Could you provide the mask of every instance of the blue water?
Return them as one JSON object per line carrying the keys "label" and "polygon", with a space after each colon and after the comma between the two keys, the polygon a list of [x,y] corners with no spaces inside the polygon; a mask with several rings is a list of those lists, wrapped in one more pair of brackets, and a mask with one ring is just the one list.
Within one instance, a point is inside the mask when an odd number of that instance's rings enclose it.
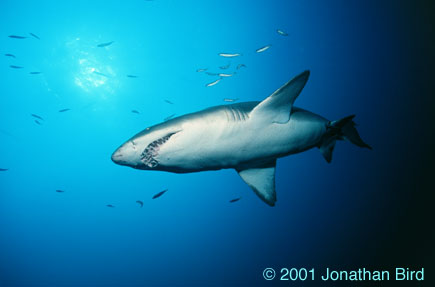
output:
{"label": "blue water", "polygon": [[[391,200],[394,189],[390,184],[398,175],[400,146],[392,144],[403,137],[396,127],[413,126],[401,116],[411,100],[399,95],[406,79],[401,70],[405,64],[398,44],[401,38],[396,26],[400,16],[393,4],[361,1],[129,1],[2,1],[0,5],[0,72],[0,168],[9,168],[0,174],[0,286],[244,286],[281,284],[287,286],[287,282],[265,281],[261,275],[264,268],[317,267],[321,268],[373,263],[390,239],[390,229],[400,230],[396,219],[401,205]],[[346,142],[338,142],[331,164],[327,164],[317,149],[278,160],[276,174],[277,205],[272,208],[263,203],[233,170],[182,174],[137,170],[116,165],[110,159],[112,152],[131,136],[173,114],[180,115],[224,103],[223,98],[237,98],[241,101],[261,101],[291,78],[308,68],[312,76],[295,104],[333,120],[355,113],[361,135],[375,150],[361,149]],[[211,87],[204,86],[218,78],[195,71],[203,67],[214,73],[227,63],[237,74]],[[230,59],[217,56],[220,52],[243,53],[241,57]],[[272,45],[267,51],[257,54],[255,50],[266,45]],[[153,200],[151,196],[167,188],[163,196]],[[23,35],[27,39],[12,39],[7,35]],[[31,114],[43,117],[38,126]],[[278,35],[276,28],[288,32],[288,36]],[[102,48],[96,45],[112,41],[111,45]],[[228,201],[238,197],[242,199],[234,204]],[[246,68],[236,69],[237,64],[245,64]],[[411,149],[403,157],[412,158]],[[15,54],[16,58],[6,57],[5,53]],[[145,202],[141,209],[135,200]],[[25,67],[12,70],[9,65]]]}

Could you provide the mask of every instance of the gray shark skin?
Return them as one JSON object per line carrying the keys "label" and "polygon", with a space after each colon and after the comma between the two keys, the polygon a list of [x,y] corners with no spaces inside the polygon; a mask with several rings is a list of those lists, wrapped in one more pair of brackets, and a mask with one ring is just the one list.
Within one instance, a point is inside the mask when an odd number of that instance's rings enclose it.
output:
{"label": "gray shark skin", "polygon": [[310,71],[305,71],[285,84],[262,102],[246,102],[212,107],[195,113],[187,114],[147,128],[124,143],[112,155],[112,161],[118,164],[132,167],[136,169],[165,171],[176,173],[184,173],[233,168],[264,202],[274,207],[276,201],[275,182],[275,168],[277,158],[305,151],[317,146],[327,161],[331,161],[336,140],[347,140],[358,146],[370,148],[359,136],[351,116],[332,122],[314,113],[292,106],[295,100],[307,82]]}

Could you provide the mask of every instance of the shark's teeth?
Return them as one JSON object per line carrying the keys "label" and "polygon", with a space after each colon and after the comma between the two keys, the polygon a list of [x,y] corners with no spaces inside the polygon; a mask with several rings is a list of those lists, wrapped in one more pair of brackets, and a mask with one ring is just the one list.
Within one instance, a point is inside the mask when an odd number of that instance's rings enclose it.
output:
{"label": "shark's teeth", "polygon": [[153,168],[157,166],[158,164],[158,162],[156,160],[152,159],[147,163],[147,165],[149,168]]}
{"label": "shark's teeth", "polygon": [[144,150],[141,155],[141,160],[147,167],[152,168],[156,167],[159,163],[158,162],[155,158],[157,156],[161,146],[175,133],[171,133],[150,143]]}

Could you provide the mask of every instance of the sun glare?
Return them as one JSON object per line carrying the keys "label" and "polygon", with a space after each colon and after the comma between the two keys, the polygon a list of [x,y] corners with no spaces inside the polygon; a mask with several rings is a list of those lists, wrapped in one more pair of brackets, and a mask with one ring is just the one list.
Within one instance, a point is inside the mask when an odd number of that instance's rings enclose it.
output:
{"label": "sun glare", "polygon": [[74,83],[84,91],[87,93],[98,94],[105,98],[109,95],[114,93],[119,82],[116,73],[110,64],[110,63],[113,58],[108,50],[96,47],[96,45],[83,44],[79,37],[69,42],[66,45],[71,54],[73,69]]}

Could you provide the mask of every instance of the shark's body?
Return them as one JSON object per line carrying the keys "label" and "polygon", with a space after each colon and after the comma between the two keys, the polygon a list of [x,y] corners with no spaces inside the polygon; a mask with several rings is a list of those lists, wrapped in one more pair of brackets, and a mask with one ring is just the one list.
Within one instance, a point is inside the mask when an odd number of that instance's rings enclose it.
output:
{"label": "shark's body", "polygon": [[158,170],[179,173],[195,172],[228,168],[234,168],[248,185],[267,203],[273,206],[276,200],[275,189],[275,167],[277,158],[307,150],[314,147],[319,147],[326,160],[330,162],[336,139],[347,139],[360,147],[370,147],[362,141],[354,127],[353,116],[332,123],[321,116],[293,106],[294,101],[304,87],[309,75],[307,70],[290,81],[262,102],[247,102],[213,107],[202,111],[181,116],[146,129],[129,140],[113,153],[112,159],[115,163],[145,170]]}

